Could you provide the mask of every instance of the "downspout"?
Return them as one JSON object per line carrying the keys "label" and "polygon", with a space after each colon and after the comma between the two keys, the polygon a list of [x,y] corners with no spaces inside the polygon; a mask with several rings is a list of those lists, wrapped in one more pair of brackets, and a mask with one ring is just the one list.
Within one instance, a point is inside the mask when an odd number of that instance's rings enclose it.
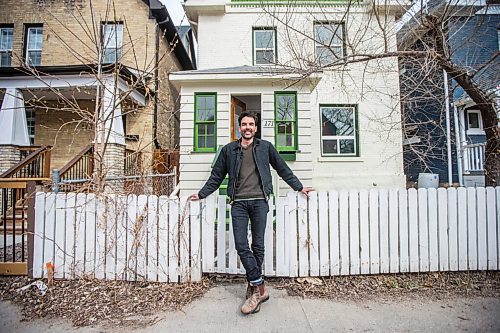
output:
{"label": "downspout", "polygon": [[160,144],[158,140],[158,132],[157,128],[158,114],[158,98],[159,80],[158,76],[159,72],[159,41],[160,35],[159,33],[160,29],[157,23],[155,31],[155,69],[154,73],[155,79],[155,92],[154,101],[153,124],[153,139],[154,145],[156,149],[160,149]]}
{"label": "downspout", "polygon": [[454,103],[453,107],[455,131],[456,138],[457,158],[457,166],[458,178],[460,186],[463,186],[463,176],[462,165],[463,161],[462,146],[462,142],[460,133],[459,128],[459,121],[457,109],[456,105]]}
{"label": "downspout", "polygon": [[448,83],[448,78],[447,74],[445,70],[443,70],[443,74],[445,94],[445,100],[446,122],[446,126],[447,146],[448,168],[448,183],[450,187],[453,183],[452,174],[452,160],[451,137],[450,113],[449,103],[450,104],[449,98]]}

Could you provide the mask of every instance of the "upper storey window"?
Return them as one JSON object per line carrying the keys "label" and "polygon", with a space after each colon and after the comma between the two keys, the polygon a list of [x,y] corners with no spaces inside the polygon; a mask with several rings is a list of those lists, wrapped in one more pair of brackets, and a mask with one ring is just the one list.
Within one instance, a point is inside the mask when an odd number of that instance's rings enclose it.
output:
{"label": "upper storey window", "polygon": [[25,48],[26,52],[26,63],[31,66],[36,66],[41,65],[42,48],[43,38],[43,26],[31,26],[27,27],[26,34]]}
{"label": "upper storey window", "polygon": [[276,63],[276,28],[272,27],[261,27],[259,28],[253,28],[253,53],[254,65],[259,65],[272,64]]}
{"label": "upper storey window", "polygon": [[0,27],[0,67],[7,67],[11,65],[12,50],[13,36],[13,27]]}
{"label": "upper storey window", "polygon": [[123,29],[123,23],[105,23],[102,28],[103,34],[103,63],[111,63],[120,62],[122,57],[122,51]]}
{"label": "upper storey window", "polygon": [[315,46],[315,51],[316,61],[320,66],[328,65],[345,56],[344,37],[344,23],[322,22],[317,22],[314,24]]}

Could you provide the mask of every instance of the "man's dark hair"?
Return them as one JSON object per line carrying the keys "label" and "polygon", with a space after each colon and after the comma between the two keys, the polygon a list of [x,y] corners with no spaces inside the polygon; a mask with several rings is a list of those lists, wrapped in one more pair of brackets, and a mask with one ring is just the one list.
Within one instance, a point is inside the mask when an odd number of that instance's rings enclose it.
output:
{"label": "man's dark hair", "polygon": [[241,126],[242,119],[245,117],[250,117],[254,119],[256,126],[258,122],[258,120],[257,115],[253,113],[245,112],[244,112],[239,115],[238,122],[239,126]]}

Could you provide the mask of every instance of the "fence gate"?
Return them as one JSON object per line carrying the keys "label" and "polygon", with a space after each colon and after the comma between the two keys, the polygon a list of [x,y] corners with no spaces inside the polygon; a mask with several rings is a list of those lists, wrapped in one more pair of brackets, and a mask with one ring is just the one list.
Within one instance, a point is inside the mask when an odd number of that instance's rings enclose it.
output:
{"label": "fence gate", "polygon": [[35,215],[31,212],[34,208],[33,194],[35,191],[35,185],[23,180],[13,179],[0,179],[0,275],[26,275],[28,272],[28,260],[32,257],[28,254],[32,252],[32,246],[33,224],[28,218]]}

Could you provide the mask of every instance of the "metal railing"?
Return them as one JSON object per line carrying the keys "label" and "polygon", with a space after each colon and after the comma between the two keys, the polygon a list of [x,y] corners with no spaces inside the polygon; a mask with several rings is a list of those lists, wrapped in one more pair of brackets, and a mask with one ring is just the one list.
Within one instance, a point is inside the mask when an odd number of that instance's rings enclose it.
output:
{"label": "metal railing", "polygon": [[465,145],[463,150],[464,172],[479,172],[484,170],[485,152],[485,143],[479,143],[473,144]]}

